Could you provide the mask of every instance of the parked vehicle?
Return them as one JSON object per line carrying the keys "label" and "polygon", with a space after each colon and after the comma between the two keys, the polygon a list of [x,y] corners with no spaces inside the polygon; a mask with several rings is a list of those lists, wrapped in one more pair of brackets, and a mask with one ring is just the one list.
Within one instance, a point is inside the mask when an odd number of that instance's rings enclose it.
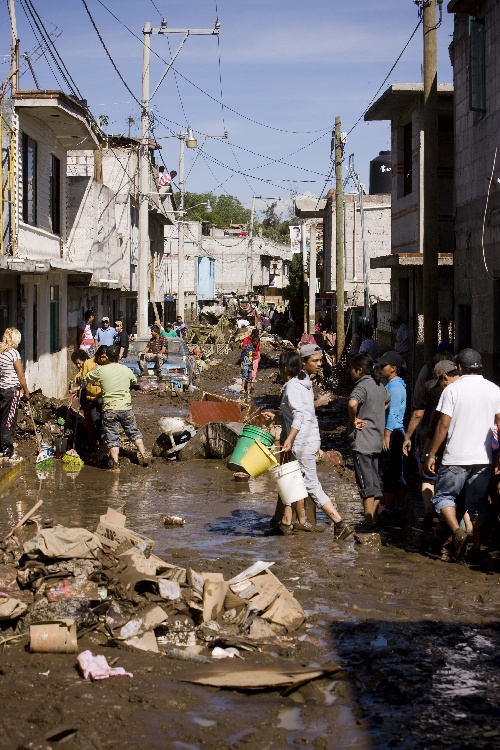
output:
{"label": "parked vehicle", "polygon": [[[189,350],[185,342],[179,338],[162,338],[168,348],[168,359],[162,364],[162,376],[167,382],[177,381],[185,390],[189,387],[193,378],[193,368]],[[136,376],[141,376],[141,371],[139,365],[140,354],[144,349],[150,338],[138,338],[130,343],[130,347],[127,357],[122,359],[121,363],[131,369]],[[156,362],[147,362],[148,372],[155,374]]]}

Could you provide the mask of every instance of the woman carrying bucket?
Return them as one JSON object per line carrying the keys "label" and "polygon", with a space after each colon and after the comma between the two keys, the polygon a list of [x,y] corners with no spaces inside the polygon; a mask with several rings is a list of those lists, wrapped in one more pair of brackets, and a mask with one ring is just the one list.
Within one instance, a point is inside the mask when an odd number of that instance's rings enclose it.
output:
{"label": "woman carrying bucket", "polygon": [[[317,477],[316,454],[320,447],[320,434],[314,407],[326,405],[330,400],[326,394],[315,401],[310,376],[319,373],[322,361],[322,349],[314,344],[308,344],[300,348],[300,357],[293,353],[285,353],[280,359],[280,370],[288,379],[283,389],[280,407],[283,418],[283,428],[281,438],[283,452],[291,451],[299,462],[308,494],[316,504],[333,521],[335,538],[341,540],[351,535],[354,531],[341,517],[333,501],[325,493]],[[311,531],[315,529],[308,521],[304,523],[299,515],[299,519],[294,525],[282,523],[280,527],[283,534],[290,534],[294,531]]]}

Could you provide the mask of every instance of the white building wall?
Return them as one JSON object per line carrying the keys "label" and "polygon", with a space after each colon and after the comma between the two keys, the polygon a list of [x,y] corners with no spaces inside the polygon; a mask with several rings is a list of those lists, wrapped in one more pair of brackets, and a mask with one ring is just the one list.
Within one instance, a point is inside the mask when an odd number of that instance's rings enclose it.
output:
{"label": "white building wall", "polygon": [[[390,269],[370,269],[370,258],[391,254],[391,195],[364,195],[363,199],[364,211],[364,231],[370,293],[372,304],[379,301],[390,300]],[[344,198],[345,221],[344,228],[344,255],[345,277],[344,285],[348,306],[362,306],[364,302],[363,269],[363,251],[361,214],[358,195],[346,194]],[[325,283],[328,289],[336,290],[336,241],[335,200],[327,202],[327,215],[325,220],[328,224],[325,233],[325,249],[327,276]]]}
{"label": "white building wall", "polygon": [[[18,249],[19,256],[34,259],[62,258],[62,243],[65,239],[66,211],[66,150],[59,145],[56,135],[43,123],[36,118],[23,113],[18,118],[18,214],[19,218]],[[37,142],[37,219],[36,226],[25,224],[22,220],[23,210],[22,185],[23,175],[22,152],[22,136],[23,132]],[[52,233],[50,203],[50,181],[51,159],[52,154],[61,161],[61,237]]]}
{"label": "white building wall", "polygon": [[[25,321],[25,338],[26,376],[30,390],[41,389],[46,397],[63,398],[67,393],[68,376],[67,371],[67,277],[65,273],[50,273],[44,276],[20,275],[20,282],[24,287],[23,302]],[[52,354],[50,350],[50,307],[51,287],[58,287],[59,306],[58,329],[59,349]],[[34,312],[35,300],[37,305],[37,353],[34,347]]]}

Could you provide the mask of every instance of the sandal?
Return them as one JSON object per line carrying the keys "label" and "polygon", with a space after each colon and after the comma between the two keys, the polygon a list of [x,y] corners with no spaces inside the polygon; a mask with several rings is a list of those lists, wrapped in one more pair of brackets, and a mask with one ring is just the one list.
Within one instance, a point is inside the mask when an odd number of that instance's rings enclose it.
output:
{"label": "sandal", "polygon": [[285,536],[289,536],[293,534],[294,528],[292,524],[288,525],[289,524],[280,523],[279,528],[281,535]]}

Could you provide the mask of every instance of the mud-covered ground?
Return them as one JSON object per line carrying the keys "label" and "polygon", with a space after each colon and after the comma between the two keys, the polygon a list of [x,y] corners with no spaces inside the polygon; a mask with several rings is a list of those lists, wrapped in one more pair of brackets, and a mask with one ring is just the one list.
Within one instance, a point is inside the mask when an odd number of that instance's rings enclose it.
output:
{"label": "mud-covered ground", "polygon": [[[413,748],[500,749],[500,576],[495,550],[489,568],[478,569],[442,562],[420,554],[419,504],[409,505],[406,526],[336,543],[329,529],[319,534],[303,534],[287,538],[265,535],[277,495],[268,477],[237,484],[222,461],[169,462],[159,458],[147,470],[124,460],[119,476],[88,465],[75,477],[63,473],[59,461],[43,480],[37,477],[31,460],[9,484],[0,485],[0,532],[1,536],[42,496],[45,513],[65,525],[95,527],[98,517],[108,506],[123,507],[130,527],[156,540],[155,552],[168,561],[206,571],[221,571],[227,579],[257,560],[275,561],[274,571],[300,602],[309,616],[291,645],[243,655],[245,660],[230,663],[233,670],[251,665],[342,666],[342,671],[312,682],[285,696],[276,690],[251,694],[199,686],[185,682],[205,667],[106,644],[103,635],[89,634],[79,642],[79,648],[101,653],[133,673],[133,679],[118,677],[94,683],[85,682],[75,669],[75,655],[30,654],[26,640],[0,648],[0,749],[65,747],[71,750],[241,748]],[[135,393],[133,403],[149,448],[157,434],[156,421],[160,415],[187,413],[190,398],[205,390],[227,394],[239,371],[234,358],[207,372],[197,384],[201,391],[174,399],[156,394]],[[318,467],[325,489],[336,497],[341,513],[353,523],[361,519],[361,506],[354,486],[328,462]],[[343,398],[324,410],[325,447],[343,448]],[[274,383],[275,369],[262,368],[255,396],[259,403],[276,404],[280,387]],[[161,520],[166,513],[184,516],[186,526],[165,528]]]}

